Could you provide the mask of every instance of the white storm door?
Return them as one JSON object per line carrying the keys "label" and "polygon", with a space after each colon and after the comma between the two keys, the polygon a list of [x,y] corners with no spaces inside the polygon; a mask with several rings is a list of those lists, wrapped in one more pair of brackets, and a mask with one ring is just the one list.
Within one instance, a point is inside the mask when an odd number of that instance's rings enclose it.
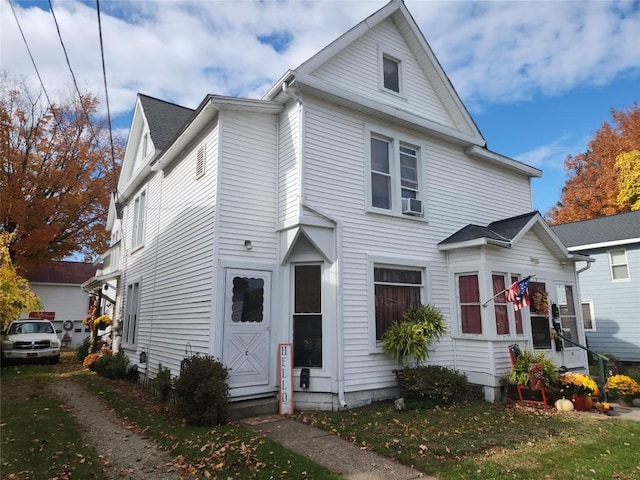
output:
{"label": "white storm door", "polygon": [[269,383],[271,292],[271,272],[239,269],[226,269],[225,282],[224,331],[223,362],[229,369],[229,384],[231,388],[265,385]]}

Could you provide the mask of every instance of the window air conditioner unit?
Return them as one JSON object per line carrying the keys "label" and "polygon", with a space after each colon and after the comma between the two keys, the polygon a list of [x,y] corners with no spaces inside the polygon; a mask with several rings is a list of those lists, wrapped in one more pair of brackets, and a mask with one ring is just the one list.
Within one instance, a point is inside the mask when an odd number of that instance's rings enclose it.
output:
{"label": "window air conditioner unit", "polygon": [[422,201],[417,199],[409,198],[402,198],[402,213],[405,214],[413,215],[417,216],[421,216],[423,213]]}

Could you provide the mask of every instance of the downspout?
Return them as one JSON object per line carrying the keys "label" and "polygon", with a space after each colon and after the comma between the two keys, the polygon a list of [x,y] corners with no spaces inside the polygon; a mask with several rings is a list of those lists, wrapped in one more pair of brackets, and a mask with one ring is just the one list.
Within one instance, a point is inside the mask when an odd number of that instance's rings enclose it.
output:
{"label": "downspout", "polygon": [[[299,158],[299,168],[298,195],[300,206],[310,210],[330,221],[336,225],[336,248],[337,252],[336,261],[337,274],[336,279],[337,311],[336,327],[337,331],[337,373],[338,401],[341,409],[347,408],[347,403],[345,399],[344,384],[344,335],[343,302],[342,285],[343,281],[342,264],[342,227],[341,222],[322,212],[312,206],[306,201],[304,193],[303,177],[304,155],[304,143],[301,133],[298,138]],[[300,115],[299,131],[304,133],[304,116],[303,101],[290,87],[285,81],[282,87],[284,93],[290,95],[293,99],[297,101]]]}

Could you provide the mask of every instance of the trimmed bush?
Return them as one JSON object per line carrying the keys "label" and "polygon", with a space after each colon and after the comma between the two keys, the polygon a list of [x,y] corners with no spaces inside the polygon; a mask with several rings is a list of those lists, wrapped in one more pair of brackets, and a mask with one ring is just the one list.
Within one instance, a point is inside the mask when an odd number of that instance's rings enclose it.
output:
{"label": "trimmed bush", "polygon": [[164,367],[159,362],[158,367],[158,372],[155,378],[150,382],[157,395],[160,400],[165,401],[169,398],[173,385],[170,369]]}
{"label": "trimmed bush", "polygon": [[111,379],[127,379],[129,375],[128,370],[129,361],[122,351],[121,351],[113,355],[103,355],[90,365],[90,369],[99,375]]}
{"label": "trimmed bush", "polygon": [[430,400],[436,404],[442,405],[451,403],[466,390],[468,383],[466,375],[448,367],[434,365],[427,366],[407,367],[402,370],[398,380],[401,389],[407,397]]}
{"label": "trimmed bush", "polygon": [[212,426],[226,423],[228,419],[228,405],[229,397],[227,381],[228,375],[228,370],[222,363],[212,357],[206,356],[193,356],[183,360],[181,374],[175,381],[175,394],[177,410],[190,425]]}

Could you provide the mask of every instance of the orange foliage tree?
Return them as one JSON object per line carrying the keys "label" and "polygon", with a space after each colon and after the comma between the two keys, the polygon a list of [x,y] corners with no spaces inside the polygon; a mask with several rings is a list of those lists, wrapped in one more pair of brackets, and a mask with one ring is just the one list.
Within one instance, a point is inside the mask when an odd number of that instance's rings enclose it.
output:
{"label": "orange foliage tree", "polygon": [[569,175],[562,190],[560,202],[546,213],[546,219],[553,224],[566,223],[629,211],[632,203],[625,197],[619,196],[621,186],[629,183],[625,176],[634,175],[633,170],[621,168],[619,160],[616,168],[616,160],[620,158],[624,159],[631,153],[640,149],[640,107],[635,102],[630,109],[622,110],[611,109],[612,124],[605,122],[589,142],[587,152],[573,156],[569,155],[565,161],[565,170]]}
{"label": "orange foliage tree", "polygon": [[80,254],[88,261],[107,247],[107,233],[105,227],[111,193],[114,189],[123,149],[120,141],[115,145],[113,158],[107,127],[98,118],[99,103],[96,97],[90,94],[64,99],[51,105],[44,101],[43,93],[33,93],[25,85],[3,74],[0,78],[0,231],[12,234],[9,250],[16,267],[23,271],[49,261],[62,259],[72,254]]}

